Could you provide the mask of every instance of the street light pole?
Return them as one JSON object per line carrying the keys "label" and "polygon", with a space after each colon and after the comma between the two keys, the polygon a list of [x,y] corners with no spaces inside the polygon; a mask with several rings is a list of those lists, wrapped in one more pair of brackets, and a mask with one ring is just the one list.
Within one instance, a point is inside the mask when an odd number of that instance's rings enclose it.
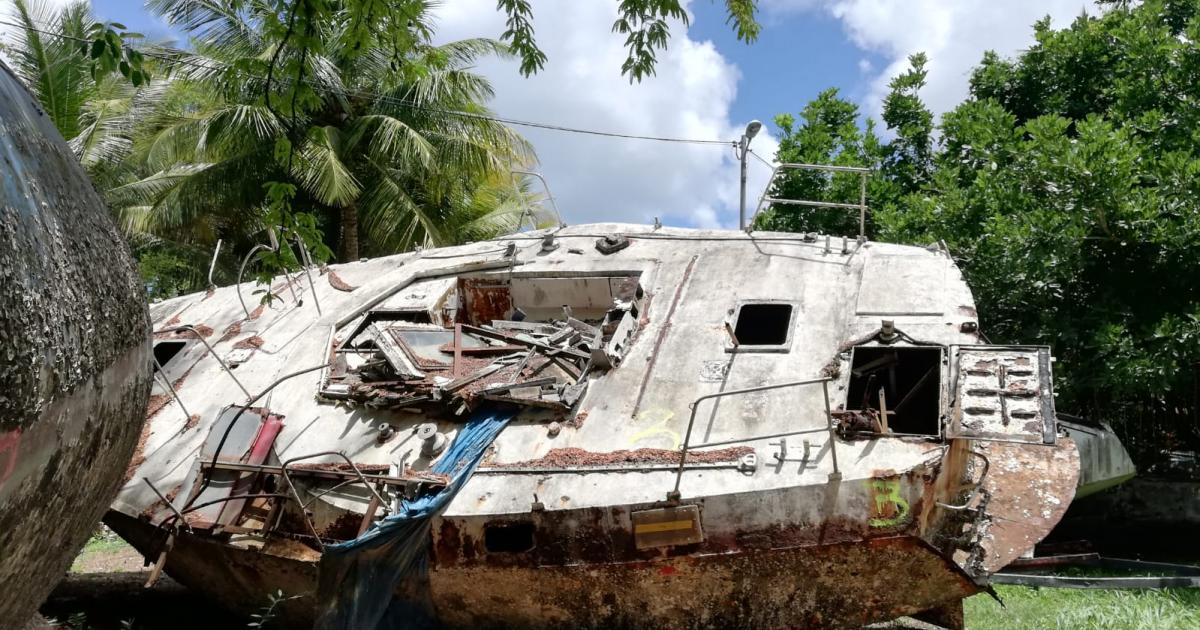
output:
{"label": "street light pole", "polygon": [[737,145],[737,152],[740,163],[740,198],[739,221],[739,229],[745,230],[747,228],[746,221],[746,197],[747,175],[747,156],[751,140],[755,137],[762,127],[762,122],[753,119],[747,126]]}

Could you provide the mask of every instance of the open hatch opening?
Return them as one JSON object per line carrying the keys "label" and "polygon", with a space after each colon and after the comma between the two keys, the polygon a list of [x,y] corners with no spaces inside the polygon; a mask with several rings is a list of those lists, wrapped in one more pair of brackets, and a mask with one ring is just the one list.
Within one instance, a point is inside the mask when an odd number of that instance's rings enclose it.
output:
{"label": "open hatch opening", "polygon": [[943,350],[939,347],[857,347],[852,351],[851,374],[847,396],[846,409],[854,411],[874,410],[877,414],[886,407],[888,430],[892,433],[930,435],[939,435]]}
{"label": "open hatch opening", "polygon": [[154,344],[153,349],[154,358],[158,365],[164,367],[186,346],[186,341],[159,341]]}

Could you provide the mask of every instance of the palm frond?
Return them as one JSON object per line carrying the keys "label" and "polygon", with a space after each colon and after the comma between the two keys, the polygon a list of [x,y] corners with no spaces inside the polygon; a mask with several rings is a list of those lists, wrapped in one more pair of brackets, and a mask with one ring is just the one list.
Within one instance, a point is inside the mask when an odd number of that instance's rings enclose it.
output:
{"label": "palm frond", "polygon": [[310,129],[305,141],[297,150],[292,165],[292,175],[297,178],[302,187],[322,203],[333,206],[341,206],[353,203],[361,191],[359,183],[351,171],[343,162],[339,154],[342,148],[341,132],[334,126],[323,126]]}

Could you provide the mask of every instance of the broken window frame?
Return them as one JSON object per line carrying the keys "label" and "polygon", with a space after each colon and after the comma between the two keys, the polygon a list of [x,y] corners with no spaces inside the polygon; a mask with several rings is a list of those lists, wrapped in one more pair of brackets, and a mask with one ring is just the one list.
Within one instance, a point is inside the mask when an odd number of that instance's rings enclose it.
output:
{"label": "broken window frame", "polygon": [[953,415],[949,412],[951,395],[954,390],[951,383],[952,377],[948,372],[952,371],[949,361],[951,355],[947,346],[928,344],[876,344],[863,344],[852,347],[846,365],[846,395],[842,403],[842,410],[862,411],[851,407],[850,394],[851,390],[850,382],[854,377],[853,373],[856,351],[863,348],[877,349],[882,348],[900,351],[921,350],[938,350],[940,354],[939,359],[938,380],[939,384],[937,429],[936,433],[869,432],[857,430],[856,435],[877,438],[897,437],[902,438],[920,438],[944,443],[948,438],[948,425]]}
{"label": "broken window frame", "polygon": [[[793,340],[797,314],[799,310],[799,303],[794,301],[773,299],[747,299],[736,302],[730,317],[724,322],[728,326],[725,353],[787,353],[791,351],[791,345]],[[734,334],[737,329],[738,322],[742,315],[742,307],[756,305],[785,305],[790,307],[785,338],[782,344],[754,344],[750,345],[734,341]]]}

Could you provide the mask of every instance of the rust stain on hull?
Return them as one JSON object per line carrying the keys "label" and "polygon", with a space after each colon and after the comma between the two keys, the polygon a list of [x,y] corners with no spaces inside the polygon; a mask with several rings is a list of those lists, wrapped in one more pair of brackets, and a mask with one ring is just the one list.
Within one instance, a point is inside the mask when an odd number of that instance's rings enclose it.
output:
{"label": "rust stain on hull", "polygon": [[721,627],[760,627],[855,628],[951,603],[978,592],[980,588],[954,564],[916,537],[898,536],[858,542],[734,554],[722,554],[632,563],[531,568],[466,567],[434,570],[429,579],[437,616],[445,627],[480,628],[645,628],[678,629]]}
{"label": "rust stain on hull", "polygon": [[[454,628],[641,628],[678,629],[718,627],[765,627],[852,628],[953,603],[982,589],[954,563],[918,537],[899,535],[826,544],[619,562],[547,566],[488,566],[477,563],[433,568],[429,576],[430,600],[442,626]],[[244,613],[261,609],[263,594],[281,589],[290,594],[314,593],[317,573],[315,558],[310,554],[288,557],[230,546],[182,534],[168,558],[167,571],[180,582]],[[153,553],[158,543],[149,524],[112,512],[105,521],[143,553]],[[287,626],[311,626],[314,602],[311,596],[289,601],[281,614]],[[448,520],[441,525],[442,540],[462,540]],[[473,544],[442,552],[458,556],[472,555]]]}

